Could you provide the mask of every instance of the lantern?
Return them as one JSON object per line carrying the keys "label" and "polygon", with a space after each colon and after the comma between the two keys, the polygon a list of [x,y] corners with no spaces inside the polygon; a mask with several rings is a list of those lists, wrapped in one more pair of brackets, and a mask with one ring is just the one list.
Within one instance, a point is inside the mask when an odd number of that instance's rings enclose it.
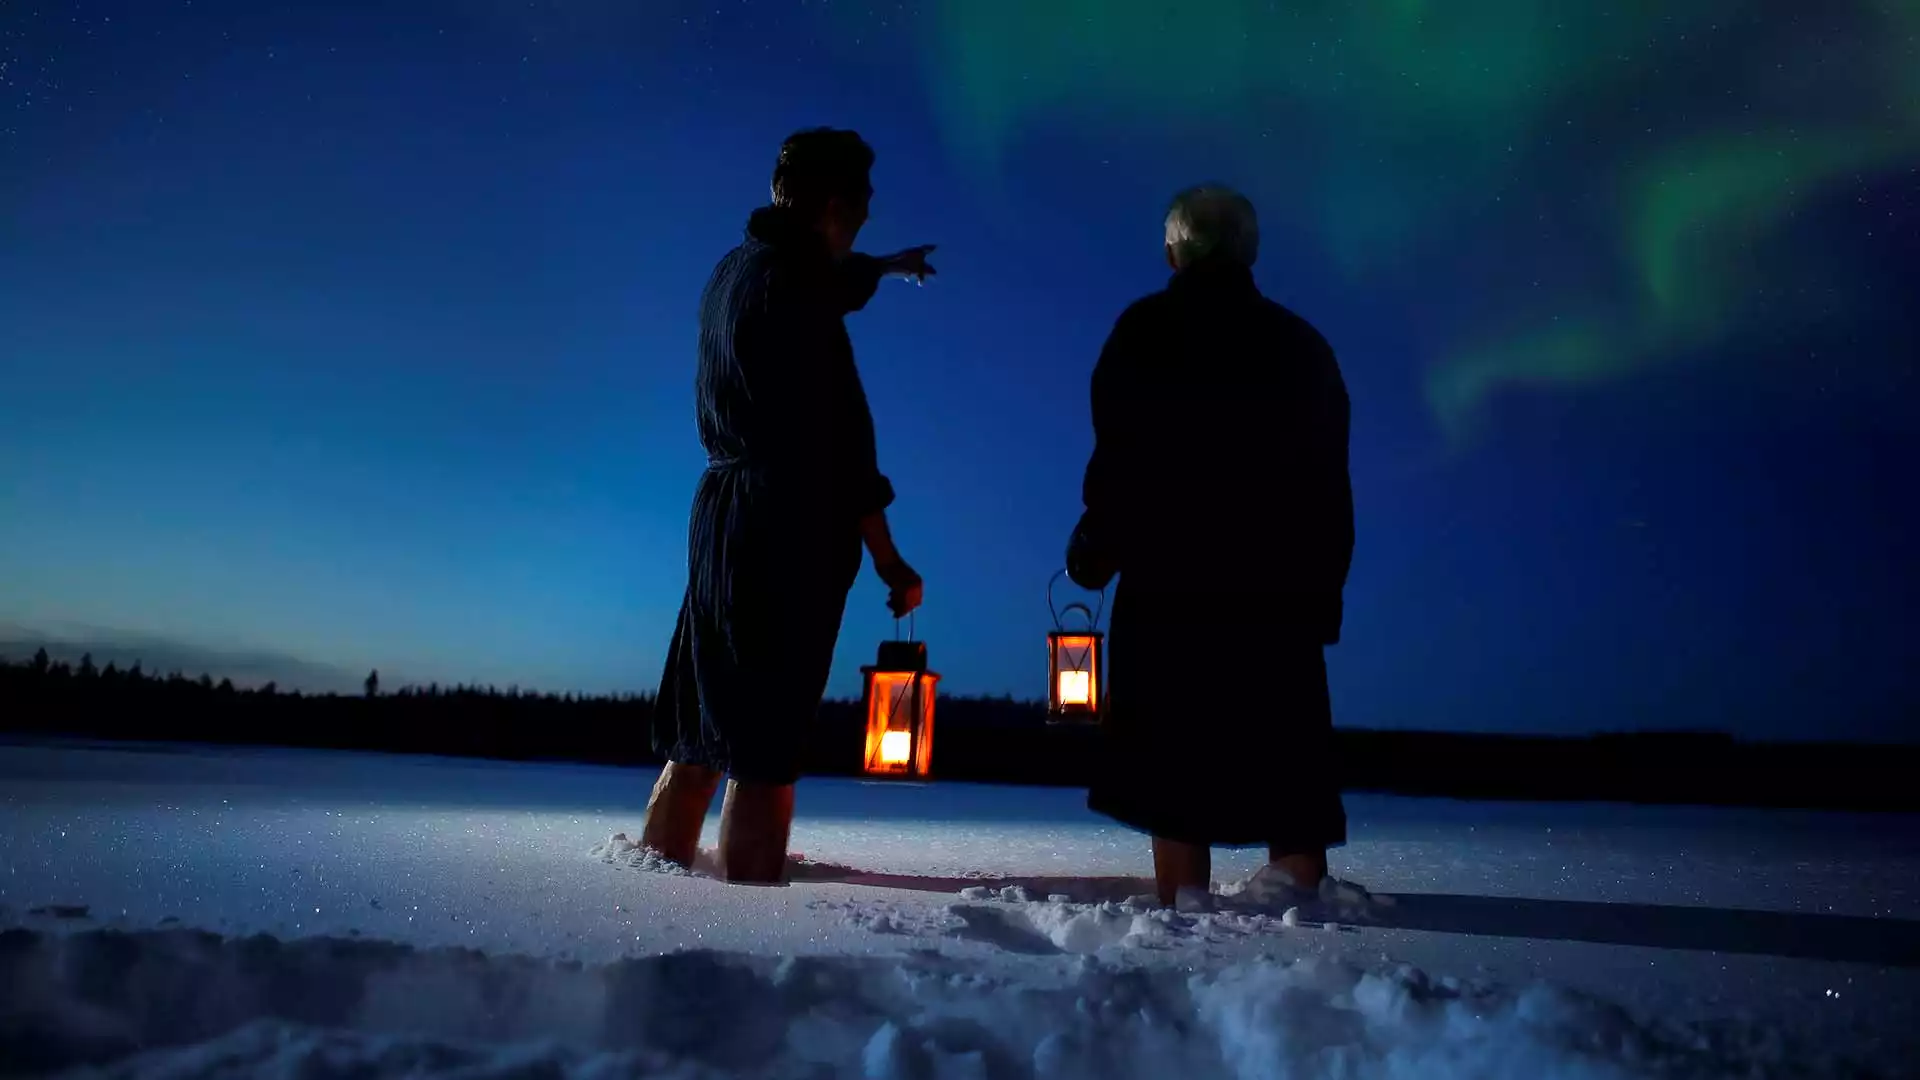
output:
{"label": "lantern", "polygon": [[863,772],[869,776],[925,778],[930,772],[936,686],[940,676],[928,670],[926,644],[908,639],[880,643],[876,664],[861,668],[864,679],[863,706],[866,722]]}
{"label": "lantern", "polygon": [[[1104,690],[1101,668],[1103,633],[1097,629],[1099,614],[1082,603],[1072,603],[1063,608],[1054,608],[1051,582],[1049,588],[1049,605],[1054,615],[1055,629],[1047,634],[1049,662],[1048,719],[1049,723],[1098,722],[1104,710]],[[1086,628],[1078,630],[1067,630],[1063,617],[1077,612],[1086,619]]]}

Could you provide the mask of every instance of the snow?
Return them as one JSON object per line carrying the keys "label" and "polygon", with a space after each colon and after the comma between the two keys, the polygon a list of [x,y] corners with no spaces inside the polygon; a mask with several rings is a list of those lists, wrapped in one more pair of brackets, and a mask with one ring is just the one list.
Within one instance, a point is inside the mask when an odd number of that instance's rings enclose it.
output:
{"label": "snow", "polygon": [[1261,885],[1259,852],[1217,852],[1215,892],[1169,911],[1149,904],[1145,840],[1084,811],[1081,791],[810,779],[801,787],[791,887],[738,888],[659,862],[634,846],[651,771],[321,753],[37,745],[0,748],[0,1074],[86,1067],[103,1076],[506,1076],[1031,1077],[1544,1077],[1916,1075],[1920,1038],[1907,1015],[1920,989],[1920,830],[1912,817],[1349,798],[1353,843],[1333,855],[1343,886],[1311,899]]}

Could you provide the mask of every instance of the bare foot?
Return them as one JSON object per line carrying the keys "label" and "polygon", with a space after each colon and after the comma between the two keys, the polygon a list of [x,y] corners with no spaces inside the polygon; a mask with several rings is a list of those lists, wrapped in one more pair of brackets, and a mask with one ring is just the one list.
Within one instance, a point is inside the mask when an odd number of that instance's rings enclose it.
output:
{"label": "bare foot", "polygon": [[1283,853],[1270,851],[1270,864],[1285,872],[1297,886],[1307,889],[1317,889],[1323,879],[1328,876],[1328,866],[1325,852]]}
{"label": "bare foot", "polygon": [[651,793],[640,840],[641,846],[651,850],[667,861],[692,869],[698,854],[698,844],[706,816],[720,779],[719,774],[703,767],[670,761],[664,768]]}
{"label": "bare foot", "polygon": [[783,885],[787,866],[787,851],[794,808],[794,788],[790,785],[745,784],[729,780],[722,812],[720,858],[725,880],[731,883],[769,885]]}

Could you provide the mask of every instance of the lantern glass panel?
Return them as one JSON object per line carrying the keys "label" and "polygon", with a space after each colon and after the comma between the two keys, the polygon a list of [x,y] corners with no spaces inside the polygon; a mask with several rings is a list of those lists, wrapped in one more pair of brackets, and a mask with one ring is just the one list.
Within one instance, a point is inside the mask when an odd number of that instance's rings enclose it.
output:
{"label": "lantern glass panel", "polygon": [[935,693],[938,675],[928,672],[898,671],[867,669],[867,724],[864,759],[867,774],[925,776],[930,771]]}
{"label": "lantern glass panel", "polygon": [[1054,710],[1095,712],[1099,709],[1100,683],[1099,634],[1055,633],[1048,638],[1051,650],[1054,685],[1050,688]]}

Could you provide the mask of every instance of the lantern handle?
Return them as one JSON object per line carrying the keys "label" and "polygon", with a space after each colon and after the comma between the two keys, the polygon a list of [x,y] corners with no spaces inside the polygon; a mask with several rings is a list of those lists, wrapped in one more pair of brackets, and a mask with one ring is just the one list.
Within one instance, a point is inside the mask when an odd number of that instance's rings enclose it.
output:
{"label": "lantern handle", "polygon": [[902,640],[911,641],[915,640],[916,631],[913,612],[909,612],[905,619],[907,626],[907,635],[903,640],[900,636],[900,625],[903,620],[896,616],[894,636],[896,640]]}
{"label": "lantern handle", "polygon": [[1056,630],[1064,630],[1062,619],[1063,615],[1078,610],[1087,618],[1089,630],[1097,630],[1100,618],[1103,613],[1107,598],[1106,588],[1098,589],[1099,607],[1091,609],[1084,603],[1075,602],[1062,607],[1057,606],[1054,597],[1054,589],[1060,579],[1068,573],[1064,568],[1055,573],[1049,581],[1047,589],[1047,599]]}
{"label": "lantern handle", "polygon": [[1064,631],[1065,627],[1062,623],[1062,617],[1076,611],[1080,612],[1087,620],[1088,631],[1097,630],[1097,617],[1093,610],[1089,608],[1087,604],[1079,602],[1073,602],[1061,608],[1055,618],[1056,629]]}

